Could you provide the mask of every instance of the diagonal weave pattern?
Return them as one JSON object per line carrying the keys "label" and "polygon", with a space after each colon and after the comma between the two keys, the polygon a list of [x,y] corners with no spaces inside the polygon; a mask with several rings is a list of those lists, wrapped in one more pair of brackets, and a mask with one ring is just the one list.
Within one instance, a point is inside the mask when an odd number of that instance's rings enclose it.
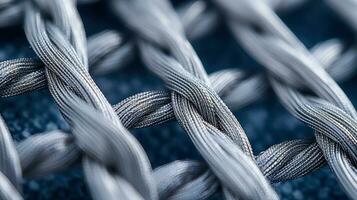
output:
{"label": "diagonal weave pattern", "polygon": [[[117,20],[123,22],[132,36],[126,42],[118,32],[108,30],[90,37],[87,41],[76,3],[87,4],[95,1],[47,0],[16,1],[8,0],[0,3],[0,26],[5,28],[9,26],[23,25],[26,37],[37,58],[20,58],[0,62],[2,97],[9,97],[47,87],[58,108],[69,126],[68,134],[60,130],[35,134],[15,145],[4,121],[0,120],[1,135],[0,142],[0,199],[22,199],[21,183],[23,178],[37,178],[70,169],[77,163],[81,164],[89,191],[93,199],[205,199],[221,192],[225,199],[276,199],[280,198],[271,184],[305,176],[327,164],[349,198],[355,199],[357,195],[356,163],[357,159],[356,110],[344,92],[336,82],[349,78],[355,72],[357,51],[355,46],[344,46],[340,40],[334,39],[323,42],[308,50],[279,18],[275,12],[294,12],[294,8],[304,5],[305,0],[258,0],[220,0],[187,2],[175,9],[167,0],[110,0],[106,1]],[[279,143],[255,155],[245,132],[231,110],[241,108],[263,98],[271,88],[284,107],[293,115],[316,130],[314,141],[297,139]],[[153,170],[146,152],[129,130],[162,124],[173,120],[178,122],[204,160],[172,161]],[[218,27],[222,22],[227,24],[238,44],[266,70],[256,73],[250,73],[237,69],[227,69],[208,74],[190,42],[206,35]],[[134,59],[140,59],[149,70],[163,81],[166,89],[142,92],[111,105],[93,80],[90,74],[107,74],[129,64]],[[357,3],[352,0],[325,0],[355,31],[357,20],[353,10],[357,8]]]}

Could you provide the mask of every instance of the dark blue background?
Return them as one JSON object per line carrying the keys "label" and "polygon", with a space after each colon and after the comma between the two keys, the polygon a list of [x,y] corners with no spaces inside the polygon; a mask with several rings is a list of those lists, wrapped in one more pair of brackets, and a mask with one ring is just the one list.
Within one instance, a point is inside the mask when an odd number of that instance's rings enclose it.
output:
{"label": "dark blue background", "polygon": [[[286,140],[300,138],[313,138],[313,130],[295,119],[281,105],[271,91],[269,97],[246,108],[235,112],[236,116],[245,130],[252,144],[256,154],[274,144]],[[58,129],[68,130],[68,126],[64,121],[46,88],[32,93],[0,100],[0,111],[9,128],[14,140],[20,141],[35,133]],[[319,42],[332,38],[341,38],[350,46],[353,37],[352,32],[339,18],[335,13],[320,0],[315,0],[289,14],[281,14],[280,16],[291,29],[306,46],[310,47]],[[174,121],[161,125],[132,131],[144,147],[154,168],[163,164],[179,159],[189,159],[202,160],[191,142],[183,130]],[[239,46],[232,37],[226,27],[222,25],[217,31],[193,43],[196,50],[208,72],[229,68],[241,68],[262,70],[262,67],[255,63]],[[83,177],[81,166],[77,165],[74,169],[58,174],[35,180],[25,180],[23,193],[26,199],[91,199]],[[113,104],[131,95],[145,91],[163,88],[163,83],[144,68],[146,67],[137,61],[127,68],[105,76],[95,76],[95,81],[108,99]],[[284,183],[275,184],[275,187],[282,199],[347,199],[328,167],[325,167],[306,177]],[[97,3],[93,5],[81,6],[79,8],[88,36],[108,28],[123,31],[130,37],[130,33],[113,17],[104,3]],[[21,28],[4,29],[0,33],[0,60],[29,56],[36,57],[28,43]],[[357,79],[355,78],[342,84],[344,90],[353,102],[357,104],[357,97],[353,91]],[[219,194],[215,198],[220,199]]]}

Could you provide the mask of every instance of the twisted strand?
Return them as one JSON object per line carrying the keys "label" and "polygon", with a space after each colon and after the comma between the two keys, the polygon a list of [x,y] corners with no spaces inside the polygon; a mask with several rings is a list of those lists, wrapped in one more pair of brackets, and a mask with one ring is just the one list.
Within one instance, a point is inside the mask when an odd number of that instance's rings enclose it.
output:
{"label": "twisted strand", "polygon": [[[199,59],[183,34],[181,25],[171,6],[167,1],[127,1],[111,1],[116,12],[143,40],[139,40],[139,48],[144,61],[152,71],[162,78],[170,89],[176,92],[171,93],[173,109],[176,117],[187,132],[198,150],[205,159],[212,170],[220,180],[224,186],[229,188],[235,195],[246,199],[277,198],[275,193],[254,163],[251,148],[247,138],[239,123],[218,96],[209,86],[208,78]],[[168,50],[172,56],[165,55],[160,47]],[[136,12],[141,12],[140,16],[133,16]]]}
{"label": "twisted strand", "polygon": [[[35,2],[52,14],[53,22],[44,19],[39,9],[32,4],[28,4],[26,9],[25,26],[26,35],[35,52],[46,65],[46,75],[50,91],[66,120],[71,124],[78,145],[82,151],[86,152],[87,156],[83,157],[83,166],[88,185],[93,196],[100,199],[108,199],[112,197],[129,197],[133,195],[141,196],[146,199],[156,199],[157,195],[149,161],[144,151],[136,140],[123,126],[112,108],[89,75],[87,69],[87,60],[84,34],[78,14],[74,6],[73,2],[57,0],[51,3],[41,1]],[[107,167],[112,167],[117,171],[115,191],[106,176],[109,172]],[[124,190],[119,186],[127,187],[131,189]],[[98,116],[102,116],[102,120],[98,120]],[[113,154],[118,158],[112,159]],[[91,171],[98,171],[97,175]],[[84,100],[79,100],[78,97]]]}
{"label": "twisted strand", "polygon": [[[356,116],[356,111],[351,103],[345,94],[315,59],[271,10],[265,3],[241,0],[239,6],[232,0],[214,0],[227,14],[228,23],[237,39],[250,54],[269,70],[274,76],[271,77],[273,87],[285,107],[296,116],[310,125],[316,130],[316,138],[319,145],[323,151],[325,157],[342,185],[351,198],[356,198],[356,178],[355,169],[352,163],[348,161],[348,157],[355,162],[355,138],[356,136],[354,127],[348,127],[347,123],[355,120]],[[321,98],[318,105],[310,100],[307,96],[296,90],[291,85],[296,86],[298,78],[304,80],[305,85]],[[330,115],[340,116],[342,112],[345,118],[339,119]],[[253,26],[259,27],[260,31],[259,33]],[[330,109],[328,115],[324,109]]]}

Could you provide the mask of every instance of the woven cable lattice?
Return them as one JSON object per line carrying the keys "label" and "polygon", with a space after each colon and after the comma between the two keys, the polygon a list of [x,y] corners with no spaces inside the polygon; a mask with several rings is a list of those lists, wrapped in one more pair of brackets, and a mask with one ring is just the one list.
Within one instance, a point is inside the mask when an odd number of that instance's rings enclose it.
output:
{"label": "woven cable lattice", "polygon": [[[26,3],[22,8],[25,13],[25,32],[30,43],[42,62],[29,59],[18,59],[1,63],[3,79],[3,96],[15,95],[41,87],[47,84],[62,113],[71,126],[73,136],[57,132],[32,136],[15,147],[6,128],[2,122],[3,152],[1,160],[1,195],[7,199],[20,199],[20,181],[22,174],[29,177],[45,175],[68,167],[83,153],[82,160],[86,178],[93,197],[99,199],[135,198],[154,199],[159,197],[163,199],[170,198],[192,199],[205,198],[216,191],[220,183],[227,198],[259,199],[278,198],[263,174],[273,182],[300,177],[321,166],[325,160],[323,154],[351,198],[355,198],[355,128],[354,121],[355,111],[348,99],[322,67],[320,62],[332,76],[338,80],[346,78],[353,69],[355,48],[342,52],[339,41],[329,41],[316,47],[311,55],[274,14],[271,9],[288,9],[302,2],[296,1],[284,4],[278,1],[259,2],[244,0],[217,0],[213,2],[217,9],[206,7],[205,2],[198,2],[181,9],[182,23],[168,2],[156,0],[149,1],[129,0],[111,1],[114,11],[136,34],[141,57],[150,69],[164,80],[170,91],[154,91],[138,94],[121,102],[112,108],[89,76],[88,67],[100,72],[100,66],[106,66],[107,71],[116,65],[120,66],[124,62],[113,57],[134,54],[130,44],[122,47],[117,35],[111,32],[93,37],[88,46],[90,55],[88,59],[83,29],[73,2],[57,0],[52,3],[40,0]],[[254,157],[249,142],[239,124],[219,96],[232,107],[239,107],[258,99],[266,88],[263,84],[271,84],[284,105],[299,118],[308,123],[316,130],[317,144],[299,140],[285,142],[274,146]],[[199,59],[185,36],[184,28],[192,27],[186,37],[193,39],[212,29],[217,21],[222,19],[217,15],[221,11],[238,40],[262,65],[267,67],[269,73],[252,76],[246,79],[244,73],[236,70],[224,70],[208,77]],[[125,128],[140,127],[161,123],[174,118],[178,119],[208,164],[208,168],[193,161],[178,161],[163,166],[152,172],[147,157],[138,143]],[[298,89],[304,87],[311,90],[320,98],[307,96]],[[349,7],[338,9],[350,22],[354,16],[343,11]],[[99,41],[117,41],[111,45],[98,47]],[[243,87],[258,88],[255,93],[244,91]],[[238,94],[248,98],[237,97]],[[114,160],[112,154],[118,155]]]}

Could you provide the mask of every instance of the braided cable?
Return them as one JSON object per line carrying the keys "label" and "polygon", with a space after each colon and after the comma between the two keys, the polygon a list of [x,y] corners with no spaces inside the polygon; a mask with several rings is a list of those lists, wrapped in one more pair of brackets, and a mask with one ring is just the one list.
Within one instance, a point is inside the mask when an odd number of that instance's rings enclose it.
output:
{"label": "braided cable", "polygon": [[[356,111],[346,95],[315,59],[298,40],[267,5],[261,2],[255,1],[251,1],[215,0],[214,2],[225,11],[228,23],[237,39],[250,54],[273,74],[270,78],[273,87],[279,98],[285,107],[297,117],[312,126],[316,131],[316,138],[319,145],[323,151],[324,155],[339,181],[351,198],[355,198],[357,186],[355,177],[356,177],[354,165],[356,158],[356,137],[354,125],[346,124],[354,121],[356,117]],[[318,96],[322,99],[312,100],[307,96],[292,87],[297,85],[298,79],[303,80],[303,83]],[[238,2],[240,6],[236,6]]]}
{"label": "braided cable", "polygon": [[[210,167],[225,187],[229,188],[233,195],[246,199],[277,199],[276,194],[263,176],[258,168],[254,163],[251,148],[245,133],[236,119],[219,97],[210,87],[207,75],[197,55],[183,34],[182,27],[170,4],[166,1],[125,1],[112,1],[112,7],[128,26],[135,31],[143,40],[139,40],[139,47],[142,58],[151,70],[165,81],[167,87],[174,91],[171,95],[174,113],[177,119],[189,135],[198,150],[205,159]],[[160,48],[167,49],[171,55],[166,55]],[[140,11],[140,16],[133,16]]]}
{"label": "braided cable", "polygon": [[[106,199],[120,196],[124,199],[132,195],[141,196],[146,199],[156,199],[157,195],[154,187],[150,164],[142,148],[133,136],[126,130],[117,117],[114,111],[89,75],[87,69],[87,59],[84,33],[80,19],[73,3],[69,1],[57,0],[51,3],[44,1],[35,2],[52,15],[53,21],[46,21],[38,8],[30,2],[27,6],[25,21],[25,31],[28,39],[35,52],[45,64],[46,74],[50,91],[65,118],[72,126],[78,147],[89,155],[83,158],[83,166],[86,178],[93,196],[99,199]],[[116,177],[116,190],[112,190],[113,183],[107,182],[106,175],[110,174],[107,167],[113,167],[119,173]],[[114,159],[110,156],[113,152],[119,159]],[[96,120],[102,115],[103,121]],[[78,97],[82,98],[86,103],[80,101]],[[128,188],[123,190],[121,186]]]}

